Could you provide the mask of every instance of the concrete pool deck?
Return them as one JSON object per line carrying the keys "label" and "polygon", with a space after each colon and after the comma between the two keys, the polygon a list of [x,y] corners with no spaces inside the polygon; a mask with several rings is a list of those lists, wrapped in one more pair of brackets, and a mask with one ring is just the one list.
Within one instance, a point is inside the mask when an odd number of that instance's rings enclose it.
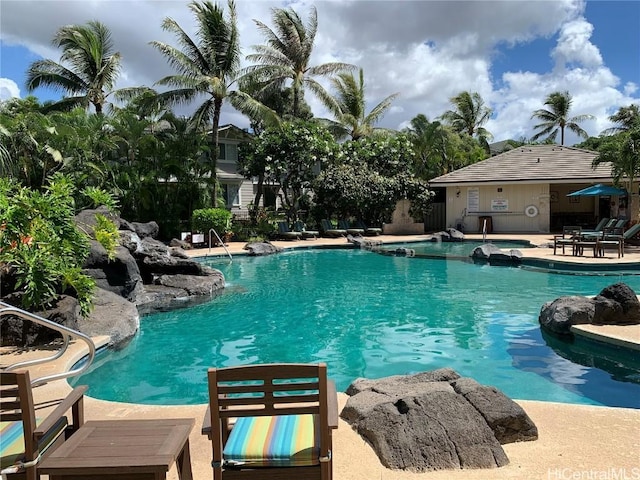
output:
{"label": "concrete pool deck", "polygon": [[[511,464],[498,469],[482,470],[452,470],[422,473],[389,470],[382,465],[369,445],[342,420],[334,434],[334,479],[339,480],[446,480],[555,479],[640,479],[640,409],[618,408],[517,400],[539,428],[538,441],[509,444],[503,446]],[[210,442],[199,433],[206,405],[182,406],[155,406],[109,402],[90,398],[90,389],[85,401],[85,420],[165,418],[195,418],[196,424],[190,436],[191,460],[195,480],[212,478]],[[605,258],[573,257],[569,255],[553,255],[553,248],[522,249],[525,257],[560,260],[568,262],[602,263],[614,266],[619,262],[609,251]],[[85,354],[83,345],[74,343],[63,357],[44,366],[30,368],[33,378],[67,369]],[[34,388],[35,403],[43,403],[65,396],[70,390],[68,384],[63,380]],[[5,347],[1,350],[0,367],[14,362],[50,354],[42,350],[25,350]],[[607,333],[596,326],[595,334],[608,338],[619,337],[618,341],[640,344],[640,326],[621,334],[618,326],[609,328],[613,333]],[[529,240],[533,245],[542,245],[554,240],[551,235],[508,235],[495,234],[487,236],[491,239]],[[282,247],[347,244],[345,239],[323,239],[298,242],[278,241],[272,243]],[[400,237],[381,236],[372,238],[386,242],[404,242],[426,240],[428,235]],[[640,271],[640,248],[625,250],[625,256],[620,263],[638,264]],[[226,255],[222,247],[187,251],[192,256]],[[228,248],[232,255],[243,252],[244,243],[230,243]],[[346,394],[339,393],[339,408],[343,407],[347,398]],[[167,478],[177,480],[178,476],[174,466]],[[481,239],[481,235],[467,235],[467,239]],[[96,339],[100,344],[105,339]]]}

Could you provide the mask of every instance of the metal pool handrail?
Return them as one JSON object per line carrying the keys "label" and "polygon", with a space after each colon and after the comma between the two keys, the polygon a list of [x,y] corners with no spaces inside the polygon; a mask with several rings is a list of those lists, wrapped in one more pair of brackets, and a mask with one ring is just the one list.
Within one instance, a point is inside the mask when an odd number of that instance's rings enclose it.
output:
{"label": "metal pool handrail", "polygon": [[212,243],[211,233],[213,232],[220,243],[223,247],[229,257],[230,261],[232,261],[232,256],[227,247],[220,237],[215,229],[211,228],[209,231],[209,252],[211,251],[211,247]]}
{"label": "metal pool handrail", "polygon": [[10,315],[18,317],[24,320],[28,320],[56,331],[62,335],[64,343],[60,350],[52,356],[43,358],[19,362],[15,363],[3,368],[4,371],[10,371],[19,368],[41,364],[56,360],[62,356],[68,348],[70,339],[73,338],[84,341],[87,344],[89,351],[86,362],[82,362],[81,366],[68,371],[41,377],[32,380],[32,386],[42,385],[51,381],[79,375],[89,368],[95,356],[96,349],[93,340],[89,337],[82,333],[41,317],[32,313],[2,302],[0,302],[0,319],[6,315]]}

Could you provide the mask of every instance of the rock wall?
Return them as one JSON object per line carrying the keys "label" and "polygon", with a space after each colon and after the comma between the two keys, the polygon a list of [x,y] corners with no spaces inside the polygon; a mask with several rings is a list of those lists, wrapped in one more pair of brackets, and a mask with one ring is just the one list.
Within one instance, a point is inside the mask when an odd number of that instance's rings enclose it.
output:
{"label": "rock wall", "polygon": [[[105,207],[92,210],[84,210],[75,217],[76,224],[91,237],[89,254],[83,265],[83,272],[95,280],[97,287],[94,297],[94,311],[86,318],[81,318],[76,298],[61,294],[54,302],[51,310],[35,313],[91,336],[110,335],[112,345],[127,340],[137,333],[141,314],[181,307],[209,299],[224,288],[225,282],[223,274],[190,258],[181,247],[169,247],[154,238],[160,233],[156,222],[132,223],[112,214]],[[2,344],[27,346],[52,340],[57,334],[51,334],[49,329],[35,326],[16,318],[9,318],[2,322]],[[120,241],[113,258],[109,258],[107,251],[95,239],[93,234],[97,213],[110,219],[119,227]],[[8,303],[19,306],[19,295],[11,294],[2,298]]]}

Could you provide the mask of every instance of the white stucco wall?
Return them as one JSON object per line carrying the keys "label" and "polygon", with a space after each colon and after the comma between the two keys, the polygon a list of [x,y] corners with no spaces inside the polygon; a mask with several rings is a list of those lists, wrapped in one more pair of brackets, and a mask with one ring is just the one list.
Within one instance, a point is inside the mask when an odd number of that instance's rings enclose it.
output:
{"label": "white stucco wall", "polygon": [[[479,221],[480,216],[491,216],[493,233],[508,232],[549,232],[550,224],[549,197],[549,184],[511,184],[507,185],[473,185],[458,187],[446,187],[446,212],[447,226],[456,228],[461,223],[465,233],[482,232],[482,226]],[[525,213],[527,209],[530,213],[537,209],[537,215],[529,216]]]}

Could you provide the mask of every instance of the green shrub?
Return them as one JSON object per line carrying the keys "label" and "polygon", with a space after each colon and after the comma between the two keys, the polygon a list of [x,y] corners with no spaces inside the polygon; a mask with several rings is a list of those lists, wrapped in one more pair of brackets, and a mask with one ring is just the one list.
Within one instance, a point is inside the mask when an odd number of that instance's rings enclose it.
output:
{"label": "green shrub", "polygon": [[204,209],[194,210],[192,216],[192,231],[197,232],[208,233],[213,228],[221,236],[226,232],[231,231],[231,220],[232,214],[228,210],[220,208],[210,208],[208,209]]}
{"label": "green shrub", "polygon": [[[65,292],[78,298],[82,315],[87,315],[91,310],[95,281],[81,272],[81,267],[89,252],[89,236],[77,227],[74,221],[75,209],[74,195],[77,190],[66,176],[54,175],[50,180],[50,184],[44,191],[32,190],[8,179],[0,178],[0,264],[6,265],[15,279],[15,291],[20,292],[24,309],[45,308],[56,295]],[[107,217],[97,218],[96,236],[111,255],[115,250],[117,239],[117,228]]]}

